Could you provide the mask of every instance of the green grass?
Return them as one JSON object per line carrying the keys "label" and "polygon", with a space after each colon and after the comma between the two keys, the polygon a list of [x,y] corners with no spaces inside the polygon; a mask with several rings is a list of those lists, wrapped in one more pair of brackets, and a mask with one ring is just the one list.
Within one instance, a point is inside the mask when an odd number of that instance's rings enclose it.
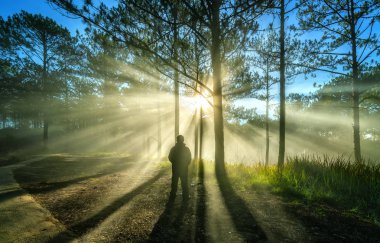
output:
{"label": "green grass", "polygon": [[250,166],[245,165],[241,164],[227,164],[227,169],[229,177],[232,183],[241,190],[244,190],[253,186],[263,186],[267,185],[267,186],[271,184],[273,175],[275,174],[276,168],[272,166],[265,168],[262,164],[257,164]]}
{"label": "green grass", "polygon": [[160,162],[159,163],[159,167],[162,168],[171,168],[171,163],[168,161],[162,161]]}
{"label": "green grass", "polygon": [[238,165],[228,165],[227,169],[234,185],[242,189],[246,190],[256,185],[265,185],[271,187],[273,191],[281,193],[283,195],[311,203],[322,203],[330,205],[342,210],[368,218],[376,222],[380,222],[380,165],[368,162],[358,163],[353,163],[341,156],[335,157],[321,156],[297,156],[288,159],[280,176],[275,166],[270,166],[267,168],[260,164],[252,166]]}

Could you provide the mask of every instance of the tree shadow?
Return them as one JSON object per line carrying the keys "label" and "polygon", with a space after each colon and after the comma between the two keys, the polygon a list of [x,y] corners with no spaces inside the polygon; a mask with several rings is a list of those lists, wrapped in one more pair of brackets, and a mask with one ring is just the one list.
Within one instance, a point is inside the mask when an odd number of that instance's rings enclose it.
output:
{"label": "tree shadow", "polygon": [[132,191],[117,199],[93,216],[72,226],[68,227],[66,231],[60,233],[47,242],[60,242],[67,239],[67,235],[73,235],[74,232],[75,237],[79,237],[83,235],[90,229],[95,227],[113,213],[133,199],[136,196],[140,194],[147,188],[160,178],[164,174],[164,170],[161,170],[158,174],[133,190]]}
{"label": "tree shadow", "polygon": [[234,224],[237,230],[244,238],[246,242],[256,242],[265,241],[267,238],[264,232],[258,224],[251,212],[245,201],[239,196],[237,194],[233,188],[226,172],[223,167],[223,169],[216,170],[216,175],[219,187],[226,206],[231,215]]}
{"label": "tree shadow", "polygon": [[206,189],[204,183],[204,167],[203,160],[199,160],[198,169],[198,182],[196,210],[196,220],[195,237],[195,241],[198,242],[205,242],[207,241],[206,228]]}
{"label": "tree shadow", "polygon": [[[310,240],[308,241],[319,242],[379,242],[380,236],[380,226],[370,221],[343,211],[328,204],[320,203],[314,203],[309,205],[306,203],[296,204],[290,203],[296,198],[289,195],[281,195],[286,203],[285,208],[286,212],[301,222]],[[330,226],[334,224],[334,228]]]}
{"label": "tree shadow", "polygon": [[[117,159],[125,163],[113,164],[107,167],[95,174],[80,177],[67,180],[55,181],[47,182],[45,181],[33,182],[35,180],[31,174],[26,174],[22,171],[26,171],[29,167],[22,167],[17,169],[13,172],[13,176],[17,183],[20,185],[21,189],[9,190],[5,192],[0,191],[0,203],[8,200],[18,196],[21,196],[27,193],[34,194],[41,193],[45,193],[61,189],[80,182],[85,181],[89,179],[94,179],[112,174],[128,169],[129,165],[131,161],[129,157],[127,161],[125,160],[127,158]],[[35,163],[41,162],[40,160]]]}
{"label": "tree shadow", "polygon": [[46,193],[52,191],[58,190],[64,188],[65,188],[73,184],[76,184],[90,179],[94,179],[112,174],[113,173],[98,173],[98,174],[80,177],[73,179],[63,181],[51,182],[41,182],[27,185],[23,185],[22,188],[27,190],[28,192],[32,194],[39,193]]}
{"label": "tree shadow", "polygon": [[16,190],[12,190],[4,192],[0,192],[0,203],[4,202],[13,198],[16,197],[24,195],[26,192],[24,190],[20,189],[14,189]]}
{"label": "tree shadow", "polygon": [[15,177],[16,181],[21,185],[19,186],[23,189],[18,189],[10,191],[4,192],[5,193],[0,192],[0,203],[8,200],[18,196],[21,196],[27,193],[34,194],[41,193],[45,193],[58,190],[80,182],[85,181],[89,179],[94,179],[112,174],[117,171],[108,171],[103,173],[103,172],[92,175],[80,177],[74,179],[62,181],[52,182],[41,182],[29,184],[26,184],[22,182],[20,183],[20,179],[16,176]]}

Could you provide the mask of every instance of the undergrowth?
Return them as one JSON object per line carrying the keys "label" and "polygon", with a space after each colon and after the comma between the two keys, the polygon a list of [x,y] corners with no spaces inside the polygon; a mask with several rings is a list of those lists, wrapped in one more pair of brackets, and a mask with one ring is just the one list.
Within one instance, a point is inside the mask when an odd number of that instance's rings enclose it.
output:
{"label": "undergrowth", "polygon": [[350,161],[342,156],[334,157],[322,156],[296,156],[287,159],[281,175],[275,166],[270,166],[266,167],[261,164],[249,166],[238,164],[226,166],[230,177],[234,185],[244,190],[260,185],[266,185],[271,187],[273,191],[279,192],[286,196],[294,197],[305,200],[310,203],[324,203],[335,207],[370,219],[377,223],[380,223],[380,164],[375,164],[370,162],[354,163]]}

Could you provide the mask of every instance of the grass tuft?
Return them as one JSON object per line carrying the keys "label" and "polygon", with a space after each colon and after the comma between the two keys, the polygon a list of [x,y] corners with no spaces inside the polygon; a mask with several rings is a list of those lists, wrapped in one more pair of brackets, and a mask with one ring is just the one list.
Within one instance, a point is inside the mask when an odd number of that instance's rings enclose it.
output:
{"label": "grass tuft", "polygon": [[273,191],[282,193],[288,196],[305,200],[309,202],[325,203],[341,209],[370,219],[376,222],[380,222],[380,164],[376,164],[371,162],[354,163],[342,156],[335,157],[323,156],[310,156],[305,155],[301,156],[288,157],[281,175],[277,172],[277,168],[273,166],[266,167],[260,164],[251,166],[241,165],[228,165],[227,168],[230,176],[235,185],[241,189],[246,189],[255,185],[266,185],[271,186]]}

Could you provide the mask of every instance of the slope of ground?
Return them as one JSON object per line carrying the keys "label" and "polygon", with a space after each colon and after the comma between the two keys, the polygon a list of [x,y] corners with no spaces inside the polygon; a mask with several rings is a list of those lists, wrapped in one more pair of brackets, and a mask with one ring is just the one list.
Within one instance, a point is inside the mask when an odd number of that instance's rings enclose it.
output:
{"label": "slope of ground", "polygon": [[[267,188],[259,186],[244,190],[225,178],[219,178],[215,176],[212,163],[193,167],[190,178],[190,200],[184,204],[181,200],[180,190],[175,203],[167,203],[170,187],[170,164],[165,164],[147,161],[140,161],[127,157],[108,157],[70,156],[66,155],[50,157],[19,168],[14,171],[15,177],[23,189],[27,190],[44,209],[48,209],[52,216],[50,221],[62,225],[61,230],[51,231],[47,241],[56,242],[69,237],[75,242],[199,242],[320,242],[338,241],[377,242],[380,238],[379,227],[355,218],[347,216],[326,207],[322,211],[320,206],[312,208],[302,204],[296,204],[273,193]],[[7,235],[3,242],[12,241],[12,236]],[[5,206],[1,202],[0,209]]]}
{"label": "slope of ground", "polygon": [[[65,232],[65,226],[53,217],[50,211],[38,204],[32,196],[19,186],[13,176],[13,170],[31,163],[42,159],[40,156],[14,165],[0,167],[0,242],[42,242],[50,240],[53,237],[61,232]],[[62,234],[60,240],[67,240],[68,238],[67,234]]]}

